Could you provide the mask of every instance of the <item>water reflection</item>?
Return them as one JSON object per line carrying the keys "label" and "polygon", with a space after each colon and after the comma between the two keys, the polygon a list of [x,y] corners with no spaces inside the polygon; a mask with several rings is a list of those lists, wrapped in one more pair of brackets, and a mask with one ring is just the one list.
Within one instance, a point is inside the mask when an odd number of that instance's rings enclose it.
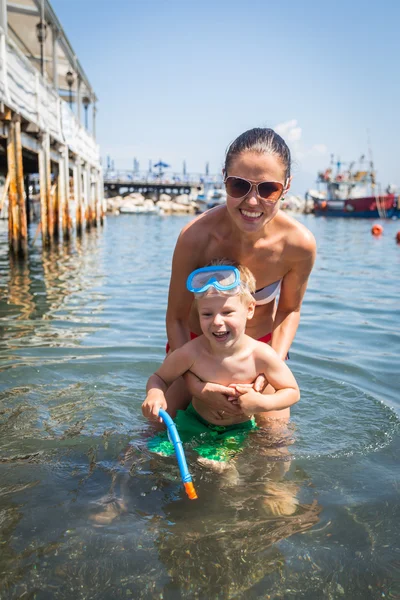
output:
{"label": "water reflection", "polygon": [[[0,270],[4,275],[3,285],[0,289],[0,307],[2,318],[6,323],[2,330],[1,336],[3,349],[14,350],[26,346],[67,346],[79,342],[86,333],[84,328],[78,326],[73,330],[68,330],[65,326],[66,322],[76,321],[78,325],[87,323],[94,324],[96,319],[87,315],[101,313],[105,299],[104,294],[95,293],[91,288],[100,285],[103,275],[100,258],[102,251],[100,232],[94,231],[82,240],[77,239],[72,243],[60,243],[49,249],[34,250],[26,261],[21,261],[11,256],[3,260]],[[86,308],[89,303],[95,304],[89,312]],[[82,297],[82,302],[75,302],[78,297]],[[71,297],[75,297],[71,304]]]}

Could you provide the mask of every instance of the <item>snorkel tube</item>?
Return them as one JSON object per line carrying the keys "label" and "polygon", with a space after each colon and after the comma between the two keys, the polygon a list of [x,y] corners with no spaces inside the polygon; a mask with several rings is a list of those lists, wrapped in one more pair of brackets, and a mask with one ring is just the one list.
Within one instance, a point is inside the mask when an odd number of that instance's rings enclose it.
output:
{"label": "snorkel tube", "polygon": [[183,484],[187,494],[190,499],[197,499],[197,495],[192,480],[192,478],[188,470],[187,464],[182,444],[175,424],[167,412],[162,409],[159,409],[159,417],[161,417],[167,428],[170,439],[174,447]]}

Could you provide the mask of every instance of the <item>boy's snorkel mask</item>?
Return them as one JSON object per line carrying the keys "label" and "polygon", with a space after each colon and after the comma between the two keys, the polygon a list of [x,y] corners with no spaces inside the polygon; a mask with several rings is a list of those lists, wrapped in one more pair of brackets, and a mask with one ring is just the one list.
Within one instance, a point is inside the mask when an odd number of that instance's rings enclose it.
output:
{"label": "boy's snorkel mask", "polygon": [[235,295],[239,293],[241,285],[240,272],[236,267],[227,265],[220,265],[218,266],[209,266],[200,268],[193,271],[188,277],[186,285],[188,290],[196,295],[202,295],[213,287],[218,292],[229,295]]}

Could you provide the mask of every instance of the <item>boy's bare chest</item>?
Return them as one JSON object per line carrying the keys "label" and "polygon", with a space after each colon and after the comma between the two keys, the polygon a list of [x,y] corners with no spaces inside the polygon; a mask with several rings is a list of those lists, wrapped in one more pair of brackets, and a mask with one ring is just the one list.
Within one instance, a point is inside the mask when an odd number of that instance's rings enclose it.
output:
{"label": "boy's bare chest", "polygon": [[213,356],[207,357],[203,356],[197,360],[192,370],[201,380],[226,385],[233,383],[251,383],[257,375],[255,362],[252,356],[241,357],[231,356],[220,359]]}

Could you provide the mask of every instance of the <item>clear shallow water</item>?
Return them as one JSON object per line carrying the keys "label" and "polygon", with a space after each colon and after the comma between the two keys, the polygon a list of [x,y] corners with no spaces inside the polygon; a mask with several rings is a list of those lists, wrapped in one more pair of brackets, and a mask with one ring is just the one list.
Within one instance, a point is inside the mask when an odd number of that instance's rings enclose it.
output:
{"label": "clear shallow water", "polygon": [[[305,299],[301,322],[289,363],[299,382],[303,397],[294,409],[289,440],[274,440],[265,433],[255,434],[237,462],[240,479],[234,486],[189,461],[200,499],[192,503],[184,497],[174,460],[149,456],[144,447],[148,429],[140,413],[146,381],[164,356],[165,336],[164,321],[171,257],[176,237],[188,218],[129,215],[107,219],[106,227],[49,254],[34,246],[26,264],[10,264],[7,254],[5,222],[0,224],[0,598],[69,598],[74,599],[145,598],[246,598],[367,599],[400,597],[399,508],[399,305],[400,248],[394,241],[400,222],[388,222],[381,240],[371,237],[369,221],[331,220],[300,217],[317,237],[319,253]],[[115,509],[122,514],[107,523]]]}

